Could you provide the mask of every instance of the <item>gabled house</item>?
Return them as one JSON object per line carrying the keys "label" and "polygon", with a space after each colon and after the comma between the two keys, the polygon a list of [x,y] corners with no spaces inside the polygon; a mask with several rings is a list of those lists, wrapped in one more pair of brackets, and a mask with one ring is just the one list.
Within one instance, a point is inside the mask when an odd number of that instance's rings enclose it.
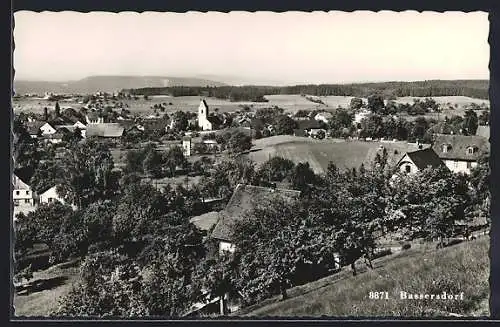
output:
{"label": "gabled house", "polygon": [[75,121],[77,122],[74,122],[73,126],[82,130],[86,129],[86,125],[79,120]]}
{"label": "gabled house", "polygon": [[[60,196],[57,192],[57,186],[52,186],[52,187],[43,192],[39,195],[39,203],[42,204],[48,204],[56,202],[60,202],[62,204],[66,204],[66,202],[63,197]],[[70,205],[74,210],[77,208],[75,205]]]}
{"label": "gabled house", "polygon": [[330,112],[328,112],[324,111],[326,112],[321,112],[316,114],[314,117],[315,120],[324,122],[326,124],[333,116],[334,115]]}
{"label": "gabled house", "polygon": [[41,135],[48,135],[55,134],[57,132],[55,128],[50,124],[46,122],[39,128],[41,132]]}
{"label": "gabled house", "polygon": [[14,216],[14,219],[19,212],[27,213],[31,211],[35,210],[34,194],[30,186],[24,182],[17,176],[14,174],[12,179],[13,191]]}
{"label": "gabled house", "polygon": [[25,126],[28,132],[32,138],[37,138],[40,134],[41,136],[41,131],[40,129],[43,125],[44,127],[45,122],[41,121],[28,121]]}
{"label": "gabled house", "polygon": [[306,120],[302,120],[296,121],[297,123],[297,127],[294,132],[295,135],[299,136],[303,135],[301,131],[299,130],[303,131],[306,136],[311,136],[311,132],[314,131],[313,134],[316,134],[319,130],[323,130],[326,134],[326,131],[322,129],[322,123],[318,120],[312,119],[308,119]]}
{"label": "gabled house", "polygon": [[452,135],[442,134],[436,136],[432,147],[439,157],[450,170],[457,173],[464,173],[469,174],[472,168],[476,167],[480,158],[490,153],[490,144],[487,138],[480,136],[473,135],[469,136],[459,135]]}
{"label": "gabled house", "polygon": [[300,195],[300,191],[287,189],[263,187],[243,184],[238,184],[235,189],[233,194],[224,210],[220,211],[217,223],[210,237],[217,241],[219,252],[222,253],[225,251],[234,252],[235,246],[232,242],[232,227],[234,223],[244,218],[246,213],[254,208],[257,204],[262,202],[272,196],[282,197],[286,200],[292,201],[298,199]]}
{"label": "gabled house", "polygon": [[397,164],[398,170],[405,173],[411,174],[422,170],[428,167],[436,168],[440,167],[444,165],[442,161],[432,148],[423,149],[414,151],[406,152]]}

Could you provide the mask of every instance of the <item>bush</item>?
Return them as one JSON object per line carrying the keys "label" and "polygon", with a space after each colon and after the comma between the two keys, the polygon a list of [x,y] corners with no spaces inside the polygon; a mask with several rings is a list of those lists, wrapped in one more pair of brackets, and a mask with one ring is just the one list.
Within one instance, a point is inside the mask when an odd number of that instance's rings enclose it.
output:
{"label": "bush", "polygon": [[410,243],[406,243],[402,245],[401,249],[403,250],[407,250],[411,248],[411,244]]}

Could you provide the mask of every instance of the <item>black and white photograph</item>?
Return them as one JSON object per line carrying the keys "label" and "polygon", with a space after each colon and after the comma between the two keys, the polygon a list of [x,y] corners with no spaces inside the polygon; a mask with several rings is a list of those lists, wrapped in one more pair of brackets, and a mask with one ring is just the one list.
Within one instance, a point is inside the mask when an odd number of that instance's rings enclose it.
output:
{"label": "black and white photograph", "polygon": [[211,320],[366,317],[370,318],[481,319],[490,316],[490,177],[489,24],[487,12],[377,11],[189,12],[20,11],[13,13],[12,157],[11,242],[11,299],[13,318]]}

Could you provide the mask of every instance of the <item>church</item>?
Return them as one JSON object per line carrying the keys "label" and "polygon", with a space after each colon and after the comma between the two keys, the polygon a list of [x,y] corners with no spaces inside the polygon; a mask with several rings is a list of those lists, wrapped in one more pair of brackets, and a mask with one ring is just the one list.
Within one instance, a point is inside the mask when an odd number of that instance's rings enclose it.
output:
{"label": "church", "polygon": [[199,106],[198,111],[198,125],[203,131],[210,130],[215,130],[219,128],[221,124],[221,123],[220,119],[216,116],[212,115],[209,115],[209,109],[207,104],[205,100],[203,99],[202,99]]}

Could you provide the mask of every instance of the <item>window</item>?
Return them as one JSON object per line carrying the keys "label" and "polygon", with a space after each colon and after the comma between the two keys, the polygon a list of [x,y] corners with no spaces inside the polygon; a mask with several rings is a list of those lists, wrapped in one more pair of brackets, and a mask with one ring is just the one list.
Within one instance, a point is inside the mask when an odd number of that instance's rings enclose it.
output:
{"label": "window", "polygon": [[411,166],[410,165],[406,165],[405,168],[406,172],[409,173],[411,172]]}
{"label": "window", "polygon": [[29,191],[26,191],[26,195],[29,195]]}
{"label": "window", "polygon": [[447,144],[443,144],[442,147],[442,152],[445,153],[449,152],[451,149],[451,145]]}
{"label": "window", "polygon": [[469,170],[472,166],[472,162],[467,162],[467,167]]}
{"label": "window", "polygon": [[474,147],[468,147],[467,149],[467,153],[469,154],[473,154],[477,152],[477,149]]}
{"label": "window", "polygon": [[25,199],[25,203],[29,204],[30,203],[30,199]]}
{"label": "window", "polygon": [[53,200],[53,198],[48,198],[48,203],[51,203]]}
{"label": "window", "polygon": [[16,191],[16,195],[20,195],[20,191]]}
{"label": "window", "polygon": [[14,205],[17,206],[19,205],[19,200],[15,199],[17,200],[14,200]]}

